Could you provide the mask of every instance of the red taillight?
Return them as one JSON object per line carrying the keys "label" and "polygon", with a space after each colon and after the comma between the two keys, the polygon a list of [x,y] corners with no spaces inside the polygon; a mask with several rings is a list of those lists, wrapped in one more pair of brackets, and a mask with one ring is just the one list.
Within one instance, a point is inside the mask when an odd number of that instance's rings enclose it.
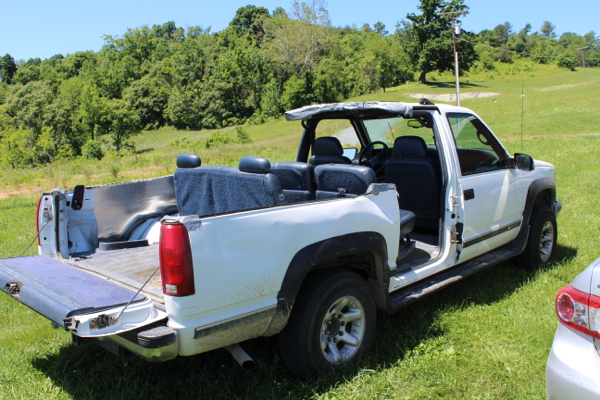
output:
{"label": "red taillight", "polygon": [[39,233],[39,227],[40,215],[39,213],[41,204],[44,196],[41,196],[38,201],[36,209],[35,226],[35,232],[37,236],[37,244],[41,246],[41,239]]}
{"label": "red taillight", "polygon": [[600,298],[586,294],[575,289],[569,285],[559,291],[556,298],[556,312],[561,322],[570,327],[593,337],[600,338]]}
{"label": "red taillight", "polygon": [[184,225],[178,222],[174,223],[164,222],[161,226],[159,246],[159,256],[163,293],[167,295],[180,297],[195,294],[195,290],[193,270],[192,256],[188,232]]}

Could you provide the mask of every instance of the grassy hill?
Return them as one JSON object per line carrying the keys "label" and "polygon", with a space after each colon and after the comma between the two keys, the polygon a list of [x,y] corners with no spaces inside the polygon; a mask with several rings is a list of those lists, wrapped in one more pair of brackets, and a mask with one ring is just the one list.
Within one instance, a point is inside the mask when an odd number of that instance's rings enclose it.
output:
{"label": "grassy hill", "polygon": [[[101,349],[71,347],[68,333],[51,329],[48,321],[4,295],[0,294],[0,397],[87,398],[315,398],[324,399],[347,398],[367,399],[484,398],[545,399],[545,364],[557,323],[553,305],[555,294],[600,254],[599,233],[600,164],[600,69],[588,69],[588,84],[584,84],[583,71],[563,72],[552,67],[541,67],[533,71],[504,71],[470,76],[461,88],[462,92],[498,92],[500,96],[465,100],[460,104],[476,111],[488,124],[511,153],[523,152],[554,164],[557,172],[557,195],[564,207],[558,219],[559,240],[555,263],[535,271],[522,271],[507,262],[462,281],[390,316],[379,315],[375,344],[369,354],[358,366],[349,366],[339,373],[310,382],[298,382],[281,364],[276,348],[276,338],[262,338],[242,344],[259,364],[256,373],[243,373],[226,352],[220,350],[156,365],[138,361],[124,364]],[[45,189],[163,175],[174,171],[174,158],[181,152],[195,151],[206,164],[235,165],[243,155],[261,155],[273,161],[294,160],[302,129],[299,123],[288,123],[281,119],[261,125],[244,127],[253,140],[252,144],[228,144],[212,149],[174,149],[169,143],[184,136],[191,142],[208,138],[213,131],[178,131],[166,128],[141,134],[134,140],[139,154],[93,162],[80,160],[31,170],[2,171],[0,210],[0,257],[15,256],[26,247],[32,237],[36,195]],[[451,75],[435,76],[436,84],[403,86],[351,100],[415,101],[408,93],[442,94],[454,92]],[[524,99],[523,137],[521,141],[521,112]],[[523,81],[525,98],[521,98]],[[233,128],[220,131],[233,133]]]}

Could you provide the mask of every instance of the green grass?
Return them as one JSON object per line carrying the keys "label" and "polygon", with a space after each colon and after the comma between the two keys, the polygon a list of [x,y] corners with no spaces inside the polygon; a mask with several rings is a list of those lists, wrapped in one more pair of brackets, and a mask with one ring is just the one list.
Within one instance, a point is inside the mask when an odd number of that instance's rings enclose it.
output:
{"label": "green grass", "polygon": [[[600,132],[600,70],[588,69],[588,85],[573,86],[583,82],[583,74],[549,69],[535,76],[498,75],[492,80],[470,76],[470,82],[481,86],[461,89],[500,92],[498,97],[462,101],[462,105],[473,109],[488,123],[511,153],[521,151],[521,77],[525,82],[525,118],[522,151],[554,164],[557,172],[557,191],[564,208],[558,219],[559,239],[555,263],[535,271],[521,271],[508,262],[468,278],[402,310],[394,315],[379,315],[375,342],[369,354],[357,365],[311,382],[299,382],[283,367],[276,350],[277,338],[260,338],[242,344],[258,363],[257,372],[244,373],[225,351],[219,350],[193,357],[183,357],[161,364],[134,361],[125,365],[102,349],[72,347],[67,332],[52,329],[48,321],[4,295],[0,295],[0,398],[218,398],[419,399],[444,398],[545,399],[545,364],[557,323],[553,307],[554,295],[600,254],[600,214],[597,210],[600,188],[599,176]],[[208,137],[211,132],[179,132],[166,129],[136,137],[138,150],[153,149],[132,157],[112,160],[123,165],[114,178],[107,162],[76,162],[35,171],[40,182],[24,179],[18,188],[32,186],[36,191],[62,185],[61,180],[81,182],[87,177],[99,181],[172,172],[172,159],[181,151],[169,148],[168,142],[177,137],[187,136],[191,141]],[[248,145],[230,145],[199,152],[205,164],[235,164],[242,155],[263,154],[273,161],[294,159],[301,131],[299,124],[280,120],[246,129],[255,142]],[[18,255],[32,239],[36,197],[0,199],[0,258]],[[453,87],[410,85],[363,97],[356,100],[409,100],[407,93],[452,93]],[[17,183],[5,182],[6,177],[18,178],[19,174],[3,171],[2,183],[12,189]],[[89,169],[86,176],[80,169]]]}

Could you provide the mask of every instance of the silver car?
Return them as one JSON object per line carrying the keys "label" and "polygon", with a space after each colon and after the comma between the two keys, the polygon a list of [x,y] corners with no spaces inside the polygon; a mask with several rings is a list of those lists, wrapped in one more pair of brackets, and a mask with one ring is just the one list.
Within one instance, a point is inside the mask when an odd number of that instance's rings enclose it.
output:
{"label": "silver car", "polygon": [[560,290],[556,299],[556,311],[560,322],[557,329],[546,367],[546,386],[548,399],[600,399],[600,257],[574,279],[573,283]]}

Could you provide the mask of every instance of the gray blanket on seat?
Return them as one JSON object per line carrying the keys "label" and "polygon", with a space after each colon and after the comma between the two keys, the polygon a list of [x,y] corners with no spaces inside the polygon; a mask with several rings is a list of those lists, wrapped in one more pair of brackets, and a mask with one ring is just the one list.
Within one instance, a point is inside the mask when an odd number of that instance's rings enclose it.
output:
{"label": "gray blanket on seat", "polygon": [[181,168],[176,171],[174,177],[174,184],[177,203],[181,215],[195,215],[204,216],[247,209],[272,206],[276,204],[275,196],[277,189],[272,186],[267,174],[255,174],[242,172],[232,167],[200,167],[188,169]]}

